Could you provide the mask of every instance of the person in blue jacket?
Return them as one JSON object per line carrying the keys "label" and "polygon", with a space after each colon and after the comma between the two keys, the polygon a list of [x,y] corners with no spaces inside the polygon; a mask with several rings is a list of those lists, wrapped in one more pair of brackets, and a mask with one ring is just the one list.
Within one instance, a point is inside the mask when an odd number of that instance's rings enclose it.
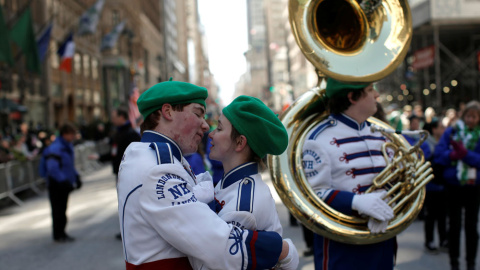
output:
{"label": "person in blue jacket", "polygon": [[449,253],[451,269],[459,269],[460,237],[462,222],[462,210],[465,210],[464,217],[464,223],[466,243],[466,261],[468,270],[476,269],[475,265],[478,246],[478,233],[477,228],[480,203],[480,146],[479,142],[480,134],[480,103],[477,101],[471,101],[465,107],[460,119],[452,126],[448,127],[436,147],[434,153],[434,162],[444,166],[443,176],[446,182],[446,186],[449,205]]}
{"label": "person in blue jacket", "polygon": [[61,126],[59,131],[60,135],[43,153],[46,159],[46,165],[47,183],[51,208],[53,231],[53,241],[62,243],[74,241],[74,238],[66,234],[65,230],[67,222],[67,218],[66,214],[69,195],[74,189],[79,189],[82,183],[79,174],[75,168],[74,155],[74,148],[72,143],[75,139],[77,132],[76,127],[68,123]]}
{"label": "person in blue jacket", "polygon": [[430,133],[425,143],[427,144],[432,155],[430,157],[425,156],[426,160],[431,162],[431,166],[433,170],[434,179],[426,185],[426,195],[423,208],[424,216],[425,247],[427,251],[434,254],[439,251],[438,247],[434,242],[435,225],[436,225],[438,234],[439,245],[442,250],[446,250],[448,248],[447,229],[447,211],[448,205],[446,195],[445,186],[443,178],[443,166],[434,162],[433,161],[433,154],[434,150],[445,130],[445,128],[442,123],[438,118],[434,117],[432,120],[424,125],[424,129]]}

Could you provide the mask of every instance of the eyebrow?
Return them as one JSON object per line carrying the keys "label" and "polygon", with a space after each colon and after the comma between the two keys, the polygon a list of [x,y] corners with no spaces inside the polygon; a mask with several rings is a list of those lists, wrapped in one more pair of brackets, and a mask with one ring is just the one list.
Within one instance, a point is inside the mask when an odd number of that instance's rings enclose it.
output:
{"label": "eyebrow", "polygon": [[199,111],[203,114],[205,114],[205,108],[204,107],[200,105],[201,106],[196,107],[198,106],[193,107],[195,108],[193,109]]}

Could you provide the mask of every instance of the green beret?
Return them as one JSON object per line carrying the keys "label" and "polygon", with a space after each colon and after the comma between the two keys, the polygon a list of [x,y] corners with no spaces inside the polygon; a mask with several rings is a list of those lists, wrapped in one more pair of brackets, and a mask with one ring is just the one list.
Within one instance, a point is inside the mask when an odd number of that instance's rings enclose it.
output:
{"label": "green beret", "polygon": [[138,108],[143,117],[145,118],[153,112],[161,108],[163,104],[167,103],[173,105],[182,104],[197,103],[206,107],[205,99],[207,98],[208,92],[206,88],[197,86],[186,82],[172,81],[164,81],[153,86],[140,95],[137,101]]}
{"label": "green beret", "polygon": [[368,86],[370,84],[349,84],[338,81],[331,78],[327,78],[326,94],[328,98],[335,97],[345,97],[351,90],[358,89],[362,89]]}
{"label": "green beret", "polygon": [[247,138],[247,142],[251,149],[261,158],[268,154],[278,155],[284,152],[288,145],[288,135],[286,130],[282,123],[274,112],[270,109],[258,98],[247,96],[240,96],[222,110],[222,112],[236,130]]}

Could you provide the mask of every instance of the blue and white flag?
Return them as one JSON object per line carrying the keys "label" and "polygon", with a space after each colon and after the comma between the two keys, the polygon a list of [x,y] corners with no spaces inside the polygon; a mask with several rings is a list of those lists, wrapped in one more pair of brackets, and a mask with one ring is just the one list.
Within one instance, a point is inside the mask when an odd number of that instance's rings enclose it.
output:
{"label": "blue and white flag", "polygon": [[80,35],[89,34],[93,34],[96,30],[99,21],[99,17],[103,7],[105,0],[98,0],[97,2],[86,11],[84,12],[80,18],[79,23],[78,34]]}
{"label": "blue and white flag", "polygon": [[101,45],[101,50],[109,49],[114,47],[117,41],[119,36],[123,30],[125,26],[125,21],[122,21],[114,27],[114,29],[109,33],[103,37]]}

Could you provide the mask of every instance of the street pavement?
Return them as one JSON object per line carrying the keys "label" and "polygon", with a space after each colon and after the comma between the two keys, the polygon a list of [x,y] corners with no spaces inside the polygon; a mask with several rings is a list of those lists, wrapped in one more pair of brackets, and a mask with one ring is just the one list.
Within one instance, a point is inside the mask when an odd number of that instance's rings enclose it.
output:
{"label": "street pavement", "polygon": [[[26,199],[23,206],[14,205],[0,209],[0,270],[11,270],[112,270],[125,269],[121,242],[114,237],[119,231],[117,212],[117,203],[114,177],[110,166],[104,166],[98,170],[83,176],[84,185],[81,189],[72,193],[69,200],[67,233],[76,238],[76,242],[68,243],[54,243],[51,239],[51,223],[49,202],[46,192],[32,198]],[[424,238],[422,221],[416,221],[397,237],[399,248],[395,270],[449,269],[448,255],[443,252],[433,255],[426,252],[423,247]],[[300,226],[290,226],[288,211],[281,202],[270,181],[268,172],[264,172],[263,177],[271,187],[273,196],[277,203],[277,208],[284,230],[284,238],[291,238],[296,246],[300,256],[299,270],[314,270],[313,257],[302,257],[305,247]],[[461,266],[465,268],[463,260]],[[463,249],[461,254],[466,254]]]}

